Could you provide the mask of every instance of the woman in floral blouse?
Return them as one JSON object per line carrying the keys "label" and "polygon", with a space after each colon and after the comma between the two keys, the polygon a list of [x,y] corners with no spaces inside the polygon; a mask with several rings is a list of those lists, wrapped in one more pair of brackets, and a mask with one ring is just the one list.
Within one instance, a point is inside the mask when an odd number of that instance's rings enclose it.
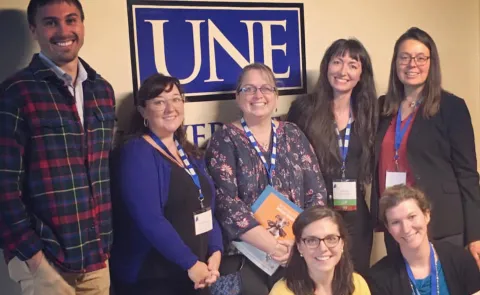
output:
{"label": "woman in floral blouse", "polygon": [[234,273],[241,268],[242,287],[242,295],[259,294],[268,294],[273,285],[282,275],[281,269],[270,277],[238,252],[230,243],[234,240],[242,240],[269,254],[271,258],[284,265],[288,259],[292,243],[277,240],[253,218],[251,207],[266,187],[270,185],[301,208],[326,204],[326,190],[315,153],[306,137],[295,124],[273,120],[272,115],[278,102],[278,94],[272,70],[266,65],[255,63],[245,67],[241,73],[237,87],[236,101],[243,114],[242,120],[224,125],[222,129],[213,134],[206,152],[207,167],[216,185],[217,193],[216,216],[223,230],[228,247],[220,269],[222,275]]}

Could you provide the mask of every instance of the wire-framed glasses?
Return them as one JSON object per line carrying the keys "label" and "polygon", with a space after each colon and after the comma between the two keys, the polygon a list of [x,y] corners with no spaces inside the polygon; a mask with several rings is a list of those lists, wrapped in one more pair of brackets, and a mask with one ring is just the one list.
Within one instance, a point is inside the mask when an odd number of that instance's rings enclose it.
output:
{"label": "wire-framed glasses", "polygon": [[166,109],[167,104],[172,106],[176,108],[179,107],[184,104],[185,100],[184,97],[179,97],[176,97],[168,99],[156,99],[153,101],[152,102],[152,106],[157,110],[162,111]]}
{"label": "wire-framed glasses", "polygon": [[243,93],[249,95],[253,95],[257,93],[257,90],[260,90],[261,93],[266,95],[271,94],[272,94],[276,91],[276,87],[268,85],[262,85],[261,87],[257,87],[252,85],[246,85],[242,87],[241,87],[238,92],[241,93]]}

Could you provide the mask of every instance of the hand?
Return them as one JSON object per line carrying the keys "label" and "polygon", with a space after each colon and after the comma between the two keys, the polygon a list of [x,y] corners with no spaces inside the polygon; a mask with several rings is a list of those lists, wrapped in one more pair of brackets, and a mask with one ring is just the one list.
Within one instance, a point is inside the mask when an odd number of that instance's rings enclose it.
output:
{"label": "hand", "polygon": [[39,251],[31,258],[27,260],[26,261],[28,267],[30,271],[30,272],[35,273],[38,269],[39,266],[44,258],[44,255],[42,251]]}
{"label": "hand", "polygon": [[210,257],[207,262],[207,266],[209,271],[210,271],[210,275],[205,281],[205,283],[209,286],[210,286],[217,280],[220,275],[219,271],[218,270],[220,265],[221,259],[221,252],[219,251],[215,251]]}
{"label": "hand", "polygon": [[480,270],[480,239],[479,241],[475,241],[470,243],[468,246],[468,248],[475,260]]}
{"label": "hand", "polygon": [[204,288],[205,286],[205,281],[210,275],[210,271],[209,271],[207,266],[204,262],[198,261],[189,269],[188,270],[188,275],[191,280],[194,284],[195,289]]}
{"label": "hand", "polygon": [[290,259],[291,248],[293,244],[293,241],[282,240],[278,240],[277,243],[276,248],[280,249],[280,251],[275,251],[271,256],[272,258],[283,266],[285,266],[288,261],[289,257]]}

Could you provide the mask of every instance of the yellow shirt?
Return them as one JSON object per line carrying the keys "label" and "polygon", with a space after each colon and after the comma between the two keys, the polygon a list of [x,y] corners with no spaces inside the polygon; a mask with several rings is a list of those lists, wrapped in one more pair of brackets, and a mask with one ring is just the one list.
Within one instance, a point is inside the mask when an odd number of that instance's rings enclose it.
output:
{"label": "yellow shirt", "polygon": [[[354,273],[353,276],[353,280],[355,288],[353,295],[371,295],[370,291],[366,282],[363,278],[363,277],[356,273]],[[294,295],[294,293],[287,287],[286,282],[285,280],[279,280],[273,287],[269,294],[270,295]]]}

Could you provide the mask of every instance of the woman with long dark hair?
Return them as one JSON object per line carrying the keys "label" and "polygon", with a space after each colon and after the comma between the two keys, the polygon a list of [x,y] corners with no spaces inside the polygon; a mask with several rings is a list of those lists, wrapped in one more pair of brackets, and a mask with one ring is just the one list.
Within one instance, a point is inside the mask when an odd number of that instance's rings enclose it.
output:
{"label": "woman with long dark hair", "polygon": [[220,228],[213,214],[215,202],[215,192],[213,182],[207,173],[201,155],[194,145],[187,141],[183,125],[185,96],[178,79],[160,74],[154,74],[145,80],[139,90],[136,102],[138,114],[131,123],[132,127],[125,141],[114,154],[111,167],[112,199],[115,239],[113,243],[110,262],[111,266],[112,284],[117,295],[150,294],[165,294],[205,295],[210,294],[208,286],[214,283],[219,276],[218,268],[221,260],[222,240]]}
{"label": "woman with long dark hair", "polygon": [[289,111],[287,120],[296,123],[304,132],[314,147],[324,178],[330,200],[330,205],[340,212],[346,223],[354,245],[350,250],[354,265],[356,271],[363,274],[369,267],[373,236],[370,214],[365,199],[365,192],[364,185],[371,182],[373,149],[377,120],[377,100],[371,61],[367,51],[361,43],[354,39],[338,39],[327,49],[320,66],[320,75],[314,92],[310,95],[294,101]]}
{"label": "woman with long dark hair", "polygon": [[[480,194],[473,128],[468,108],[464,100],[442,89],[441,81],[440,60],[436,44],[429,34],[418,28],[409,28],[395,43],[391,66],[388,90],[386,95],[379,98],[381,113],[376,141],[375,174],[372,188],[371,207],[372,215],[378,220],[378,206],[380,197],[387,188],[396,184],[414,185],[422,189],[429,197],[435,211],[430,224],[430,233],[433,241],[443,240],[462,247],[467,246],[480,266]],[[385,237],[387,252],[398,251],[398,244],[386,230]]]}
{"label": "woman with long dark hair", "polygon": [[306,209],[298,216],[293,225],[296,246],[292,250],[292,255],[286,269],[285,279],[277,282],[269,295],[319,295],[323,294],[346,295],[369,295],[370,291],[364,279],[359,275],[354,273],[349,251],[347,251],[350,242],[346,226],[340,215],[332,209],[317,206]]}

